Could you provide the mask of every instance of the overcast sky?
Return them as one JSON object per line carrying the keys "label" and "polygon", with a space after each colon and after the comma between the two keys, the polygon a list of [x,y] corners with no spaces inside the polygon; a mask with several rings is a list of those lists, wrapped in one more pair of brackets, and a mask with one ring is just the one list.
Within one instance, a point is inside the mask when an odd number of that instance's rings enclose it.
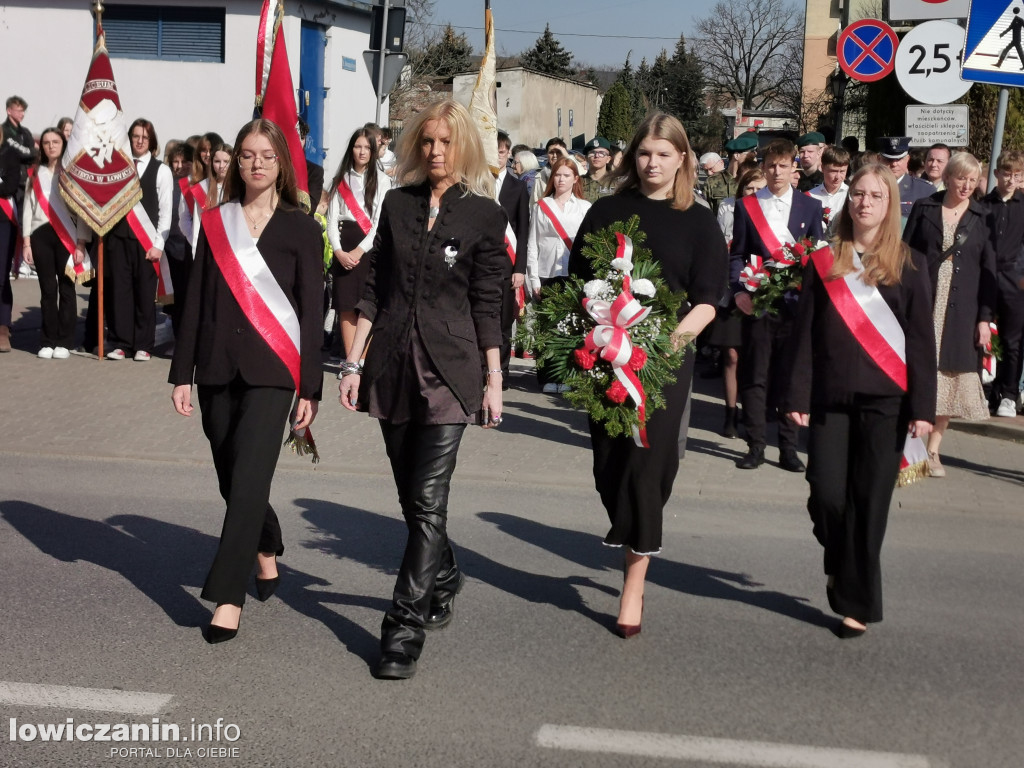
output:
{"label": "overcast sky", "polygon": [[[548,23],[565,49],[569,50],[577,60],[599,68],[618,68],[631,49],[634,65],[646,56],[650,62],[663,47],[672,52],[681,32],[690,38],[694,28],[694,19],[707,15],[717,0],[558,0],[491,0],[496,29],[496,47],[499,55],[513,55],[531,47]],[[449,23],[468,36],[478,53],[483,49],[484,0],[436,0],[432,22],[443,25]]]}

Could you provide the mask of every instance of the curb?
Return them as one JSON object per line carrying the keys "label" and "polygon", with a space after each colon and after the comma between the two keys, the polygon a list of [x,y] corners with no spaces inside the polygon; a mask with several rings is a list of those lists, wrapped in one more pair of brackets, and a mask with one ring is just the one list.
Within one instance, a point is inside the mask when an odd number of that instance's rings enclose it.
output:
{"label": "curb", "polygon": [[950,422],[949,429],[975,435],[1024,444],[1024,417],[1019,416],[1013,419],[993,417],[988,421],[975,422],[954,420]]}

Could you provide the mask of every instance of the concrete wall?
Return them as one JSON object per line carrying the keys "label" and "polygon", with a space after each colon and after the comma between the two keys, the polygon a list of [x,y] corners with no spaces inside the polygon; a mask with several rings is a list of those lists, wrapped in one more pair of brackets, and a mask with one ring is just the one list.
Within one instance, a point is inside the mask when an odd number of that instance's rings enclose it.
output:
{"label": "concrete wall", "polygon": [[[230,142],[252,114],[255,88],[255,42],[261,4],[258,0],[189,0],[190,5],[226,8],[224,63],[177,62],[115,58],[111,61],[123,109],[129,121],[142,115],[153,122],[162,146],[170,139],[214,130]],[[4,72],[3,97],[16,93],[29,102],[25,123],[36,135],[63,116],[74,117],[92,52],[93,24],[87,0],[9,0],[0,7],[0,71]],[[301,4],[287,3],[284,30],[294,84],[298,86],[301,26],[303,19],[328,27],[325,72],[326,97],[324,143],[328,178],[339,163],[352,130],[374,118],[375,97],[362,55],[369,46],[369,14],[360,3],[344,4],[307,0]],[[342,71],[342,57],[356,59],[356,72]],[[173,0],[132,0],[134,4],[173,5]],[[386,122],[387,106],[385,102],[382,121]]]}
{"label": "concrete wall", "polygon": [[[534,147],[542,147],[550,138],[561,135],[568,144],[573,136],[583,135],[588,139],[596,135],[600,101],[596,87],[561,78],[551,77],[516,67],[498,71],[497,105],[498,123],[501,129],[509,133],[514,143],[524,143]],[[453,99],[468,106],[476,79],[476,72],[455,76],[453,83]],[[573,110],[573,125],[570,132],[569,109]],[[562,111],[561,131],[558,125],[558,108]]]}

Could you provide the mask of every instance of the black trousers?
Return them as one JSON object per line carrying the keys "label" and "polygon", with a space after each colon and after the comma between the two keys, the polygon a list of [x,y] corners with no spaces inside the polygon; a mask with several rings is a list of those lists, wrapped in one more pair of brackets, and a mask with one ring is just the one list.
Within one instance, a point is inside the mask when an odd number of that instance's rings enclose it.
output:
{"label": "black trousers", "polygon": [[254,387],[237,378],[228,385],[201,385],[197,387],[204,431],[210,443],[221,494],[227,504],[218,550],[201,594],[201,598],[217,603],[244,604],[247,583],[258,552],[280,554],[284,551],[278,518],[269,503],[270,489],[294,395],[292,390],[269,387]]}
{"label": "black trousers", "polygon": [[186,252],[182,258],[168,256],[168,266],[174,291],[174,301],[170,309],[172,326],[176,339],[179,333],[181,318],[185,305],[187,289],[193,261],[190,253]]}
{"label": "black trousers", "polygon": [[0,212],[0,326],[10,326],[12,321],[13,299],[13,293],[11,285],[11,271],[13,264],[17,232],[16,228],[4,214]]}
{"label": "black trousers", "polygon": [[110,298],[107,326],[113,347],[126,350],[152,352],[155,338],[155,303],[158,280],[153,264],[145,258],[146,254],[137,240],[132,237],[108,236],[105,241],[104,267],[106,278],[105,290]]}
{"label": "black trousers", "polygon": [[45,224],[31,234],[32,254],[38,277],[41,297],[40,303],[42,316],[41,345],[45,347],[62,347],[69,348],[73,346],[75,325],[77,318],[77,305],[74,281],[67,276],[65,269],[69,255],[63,244],[50,224]]}
{"label": "black trousers", "polygon": [[502,371],[503,380],[507,385],[508,381],[512,344],[512,327],[519,313],[518,303],[516,297],[517,291],[511,287],[512,265],[510,259],[503,272],[502,280],[501,330],[502,334],[502,342],[499,350],[500,356],[500,367]]}
{"label": "black trousers", "polygon": [[897,479],[909,421],[901,412],[903,397],[874,397],[861,395],[848,407],[817,412],[812,408],[809,436],[807,479],[810,485],[809,511],[815,536],[824,548],[824,572],[834,580],[827,592],[830,606],[837,614],[865,622],[879,622],[883,617],[880,555],[892,496]]}
{"label": "black trousers", "polygon": [[767,316],[762,318],[744,317],[743,322],[743,346],[738,365],[738,385],[744,425],[747,431],[748,447],[764,449],[766,445],[766,425],[769,420],[778,420],[778,439],[780,451],[797,448],[798,427],[779,412],[787,384],[786,379],[788,374],[785,363],[786,348],[793,323],[792,319]]}
{"label": "black trousers", "polygon": [[450,481],[455,468],[458,449],[466,424],[425,425],[413,423],[393,424],[381,419],[380,424],[408,531],[407,543],[393,593],[393,602],[382,622],[381,649],[383,653],[396,652],[419,658],[425,637],[424,625],[431,608],[447,601],[457,590],[460,574],[446,528]]}
{"label": "black trousers", "polygon": [[1016,403],[1020,393],[1020,380],[1022,372],[1022,343],[1024,343],[1024,291],[1012,284],[1008,278],[1000,275],[999,282],[998,309],[998,328],[1004,352],[1003,360],[998,363],[996,380],[994,386],[996,399],[1009,398]]}

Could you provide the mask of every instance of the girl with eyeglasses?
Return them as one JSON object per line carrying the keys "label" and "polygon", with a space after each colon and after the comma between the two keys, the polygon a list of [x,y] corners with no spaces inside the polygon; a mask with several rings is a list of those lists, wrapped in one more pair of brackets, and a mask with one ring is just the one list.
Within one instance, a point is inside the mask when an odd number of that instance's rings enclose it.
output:
{"label": "girl with eyeglasses", "polygon": [[322,385],[320,346],[322,335],[322,235],[319,225],[299,207],[295,177],[284,133],[270,120],[254,120],[240,130],[227,172],[223,204],[204,213],[170,374],[173,407],[182,416],[192,416],[191,387],[196,384],[204,432],[209,440],[220,488],[227,506],[219,546],[200,597],[217,604],[205,637],[210,644],[230,640],[237,634],[248,578],[257,563],[256,591],[258,600],[270,599],[279,582],[276,558],[284,552],[279,521],[268,500],[286,421],[297,431],[307,428],[316,416]]}
{"label": "girl with eyeglasses", "polygon": [[861,168],[852,178],[846,204],[841,208],[832,245],[815,252],[805,266],[797,315],[791,339],[790,383],[785,405],[788,419],[809,429],[807,473],[810,495],[807,505],[816,538],[823,548],[827,599],[833,611],[844,618],[833,630],[841,639],[863,636],[867,625],[883,619],[880,556],[891,500],[908,436],[926,438],[935,419],[934,341],[931,322],[931,294],[926,258],[900,240],[900,198],[895,176],[880,164]]}

